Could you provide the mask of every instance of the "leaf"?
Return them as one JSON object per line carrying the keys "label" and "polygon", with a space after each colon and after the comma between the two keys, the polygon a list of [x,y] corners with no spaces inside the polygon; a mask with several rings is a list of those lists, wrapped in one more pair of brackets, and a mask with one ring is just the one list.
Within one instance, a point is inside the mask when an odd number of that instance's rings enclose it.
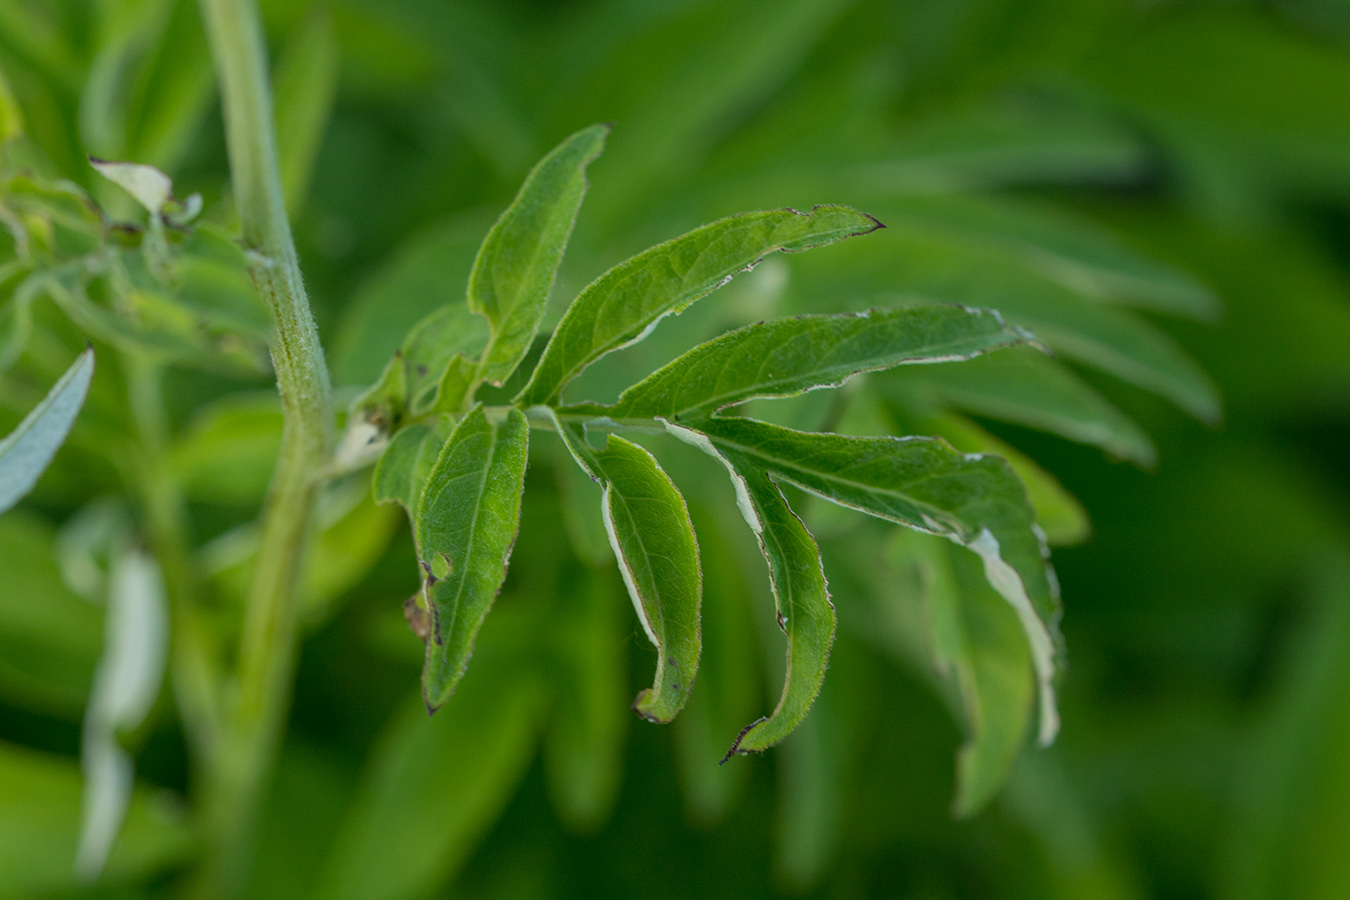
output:
{"label": "leaf", "polygon": [[602,514],[606,531],[635,610],[646,635],[658,651],[657,668],[653,687],[639,693],[633,708],[648,720],[664,723],[672,721],[687,701],[697,672],[701,644],[700,617],[702,575],[697,542],[684,498],[649,452],[613,434],[609,435],[604,451],[592,452],[582,437],[561,426],[558,430],[579,464],[602,484]]}
{"label": "leaf", "polygon": [[90,157],[90,164],[103,176],[126,191],[153,216],[158,216],[172,197],[172,182],[169,176],[154,166],[125,162],[115,162]]}
{"label": "leaf", "polygon": [[526,355],[543,318],[550,293],[587,186],[584,170],[601,154],[610,126],[597,124],[572,135],[542,159],[529,174],[516,197],[489,232],[477,256],[468,283],[468,307],[487,318],[493,331],[480,362],[480,377],[499,387]]}
{"label": "leaf", "polygon": [[170,464],[186,495],[194,500],[231,505],[256,504],[266,496],[273,465],[281,445],[283,422],[282,412],[275,393],[230,395],[198,410],[187,430],[175,443],[171,451]]}
{"label": "leaf", "polygon": [[996,355],[956,365],[889,373],[873,382],[882,393],[912,406],[916,399],[955,407],[967,412],[1043,430],[1077,442],[1097,446],[1113,456],[1147,466],[1155,464],[1158,455],[1152,441],[1140,427],[1093,388],[1061,364],[1038,353],[1013,348]]}
{"label": "leaf", "polygon": [[373,473],[373,497],[377,503],[399,502],[412,518],[416,513],[422,490],[441,450],[453,429],[449,416],[440,416],[429,422],[412,424],[400,430],[385,449]]}
{"label": "leaf", "polygon": [[56,560],[55,537],[49,525],[20,508],[0,517],[0,570],[6,574],[0,593],[0,693],[6,705],[76,722],[82,714],[101,645],[102,617],[97,609],[73,592],[64,581]]}
{"label": "leaf", "polygon": [[660,417],[674,421],[709,415],[750,399],[790,397],[820,387],[837,387],[854,374],[906,364],[943,362],[968,358],[993,349],[1031,340],[1029,334],[1007,326],[996,312],[937,306],[895,310],[876,310],[838,315],[810,315],[747,326],[700,345],[623,392],[608,413],[616,418]]}
{"label": "leaf", "polygon": [[755,465],[831,501],[920,531],[943,536],[979,554],[989,582],[1017,612],[1031,650],[1041,697],[1040,741],[1045,745],[1052,741],[1059,727],[1053,684],[1056,663],[1059,604],[1024,488],[1003,459],[957,453],[943,440],[931,438],[858,438],[829,434],[810,434],[748,419],[711,419],[698,423],[698,431],[739,469]]}
{"label": "leaf", "polygon": [[[0,742],[0,896],[19,897],[75,892],[77,887],[73,865],[79,833],[81,780],[80,769],[73,759]],[[166,792],[140,787],[133,789],[125,822],[101,881],[108,885],[149,879],[185,859],[192,851],[194,839],[180,802]]]}
{"label": "leaf", "polygon": [[521,653],[499,643],[491,629],[485,638],[481,662],[452,705],[430,718],[420,704],[401,708],[379,738],[355,799],[344,820],[314,892],[315,900],[410,900],[431,895],[454,875],[482,836],[502,812],[527,769],[535,747],[542,689]]}
{"label": "leaf", "polygon": [[445,381],[459,371],[463,359],[477,357],[489,334],[486,322],[463,303],[451,303],[434,310],[412,328],[376,383],[352,403],[352,411],[390,431],[396,431],[405,418],[423,415],[435,408],[450,406],[458,413],[459,397],[453,405],[440,400]]}
{"label": "leaf", "polygon": [[[1054,477],[1021,451],[986,431],[969,418],[951,411],[934,412],[924,400],[905,404],[878,395],[873,383],[852,397],[846,411],[833,429],[836,433],[858,436],[888,434],[897,436],[928,435],[942,437],[962,452],[990,454],[1004,458],[1025,486],[1039,526],[1045,531],[1049,546],[1064,546],[1079,543],[1088,537],[1091,527],[1087,514],[1080,503]],[[819,501],[813,516],[828,506],[832,519],[847,513],[842,508]]]}
{"label": "leaf", "polygon": [[[1195,361],[1165,333],[1129,310],[1100,303],[1075,287],[1069,287],[1047,276],[1035,262],[1008,248],[971,243],[937,231],[898,230],[886,233],[873,248],[857,246],[803,264],[795,292],[803,297],[826,291],[887,297],[896,305],[913,306],[923,297],[1000,310],[1010,322],[1026,327],[1055,352],[1167,398],[1202,421],[1214,422],[1222,415],[1216,386]],[[860,249],[875,251],[865,257]]]}
{"label": "leaf", "polygon": [[31,490],[67,436],[85,400],[93,374],[94,360],[93,349],[85,350],[62,376],[47,395],[0,444],[0,513],[6,511]]}
{"label": "leaf", "polygon": [[558,325],[530,379],[515,400],[523,406],[556,402],[563,388],[587,366],[605,354],[641,340],[664,315],[677,314],[774,251],[795,252],[829,244],[882,227],[875,219],[844,206],[818,206],[806,215],[790,209],[740,214],[723,219],[644,251],[604,273],[579,293]]}
{"label": "leaf", "polygon": [[700,555],[704,571],[704,602],[701,612],[703,640],[698,681],[686,707],[673,725],[675,761],[685,801],[686,817],[697,826],[712,828],[730,813],[751,772],[747,767],[719,765],[729,742],[762,707],[759,654],[746,650],[760,645],[750,604],[755,592],[749,580],[758,574],[747,571],[746,560],[754,564],[757,546],[741,537],[739,516],[732,522],[720,504],[716,515],[708,507],[692,506],[691,511],[697,532],[701,536]]}
{"label": "leaf", "polygon": [[[1028,657],[1027,647],[1017,620],[1001,597],[986,585],[979,582],[979,575],[972,573],[961,581],[962,601],[959,612],[968,656],[964,664],[974,696],[968,699],[970,718],[967,725],[967,736],[957,754],[957,789],[952,812],[959,817],[973,816],[999,793],[1023,747],[1031,724],[1036,687]],[[962,563],[956,563],[958,573],[963,570]]]}
{"label": "leaf", "polygon": [[476,383],[475,379],[477,366],[462,355],[455,355],[446,365],[443,373],[438,382],[430,404],[431,412],[461,413],[466,403],[471,400]]}
{"label": "leaf", "polygon": [[976,196],[910,196],[887,207],[886,219],[895,232],[921,235],[944,232],[964,242],[1008,250],[1037,271],[1092,300],[1211,320],[1220,312],[1219,301],[1212,291],[1193,277],[1132,250],[1090,221],[1074,218],[1052,209]]}
{"label": "leaf", "polygon": [[339,79],[339,53],[336,35],[330,17],[320,12],[310,16],[284,49],[276,68],[275,79],[275,107],[277,155],[287,210],[293,220],[303,206],[316,159],[331,117]]}
{"label": "leaf", "polygon": [[75,861],[76,872],[87,882],[99,878],[123,824],[132,797],[134,766],[131,755],[120,745],[119,736],[139,729],[159,694],[166,663],[168,639],[168,611],[162,572],[154,559],[142,551],[135,549],[124,551],[113,563],[108,601],[104,651],[97,669],[82,736],[81,766],[85,776],[81,833]]}
{"label": "leaf", "polygon": [[667,432],[722,461],[731,475],[741,513],[756,536],[769,567],[770,582],[776,605],[779,624],[788,640],[786,675],[782,694],[772,714],[753,723],[741,732],[726,755],[764,750],[784,739],[806,716],[822,685],[835,630],[836,621],[817,544],[758,462],[715,446],[705,435],[678,425],[666,424]]}
{"label": "leaf", "polygon": [[1067,546],[1081,543],[1090,535],[1091,527],[1087,514],[1080,503],[1060,483],[1054,476],[1035,463],[1032,459],[959,414],[945,413],[926,420],[926,425],[913,433],[940,436],[964,453],[988,454],[1003,458],[1025,486],[1028,498],[1035,512],[1037,522],[1045,532],[1047,543],[1053,546]]}
{"label": "leaf", "polygon": [[527,457],[528,424],[523,413],[513,407],[501,425],[489,421],[480,404],[460,421],[440,451],[419,501],[414,528],[420,562],[424,570],[421,600],[431,615],[432,629],[427,643],[423,687],[427,707],[434,710],[447,700],[464,672],[478,631],[502,585],[517,530]]}
{"label": "leaf", "polygon": [[544,763],[550,797],[561,819],[576,832],[594,833],[610,815],[621,785],[628,716],[624,706],[630,638],[621,597],[611,572],[593,572],[575,566],[561,573],[556,592],[556,612],[547,625],[550,661],[549,680],[554,689],[550,704],[551,713],[544,744]]}

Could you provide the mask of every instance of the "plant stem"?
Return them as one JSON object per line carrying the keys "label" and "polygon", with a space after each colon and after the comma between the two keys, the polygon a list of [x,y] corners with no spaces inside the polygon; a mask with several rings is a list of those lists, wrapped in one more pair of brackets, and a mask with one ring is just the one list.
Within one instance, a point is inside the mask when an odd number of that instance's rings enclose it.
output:
{"label": "plant stem", "polygon": [[286,213],[278,164],[264,41],[258,11],[253,0],[199,0],[220,83],[233,191],[254,284],[272,312],[273,332],[270,347],[285,416],[282,447],[264,513],[261,544],[239,649],[237,694],[231,698],[229,742],[217,772],[216,791],[209,801],[215,843],[211,877],[216,890],[228,895],[239,892],[247,875],[251,833],[279,744],[289,700],[297,639],[298,587],[308,540],[316,490],[315,474],[327,463],[332,436],[328,378],[321,345],[303,284]]}

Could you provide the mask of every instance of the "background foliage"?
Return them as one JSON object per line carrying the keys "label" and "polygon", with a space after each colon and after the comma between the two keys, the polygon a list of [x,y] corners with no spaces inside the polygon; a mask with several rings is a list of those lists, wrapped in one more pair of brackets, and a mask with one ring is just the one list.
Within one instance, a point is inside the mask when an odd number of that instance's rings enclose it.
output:
{"label": "background foliage", "polygon": [[[1060,686],[1062,735],[1048,752],[1025,746],[1031,687],[925,644],[923,611],[955,591],[979,611],[978,571],[927,542],[812,506],[841,623],[828,680],[811,717],[778,751],[716,765],[732,739],[776,695],[782,654],[759,559],[719,471],[668,441],[661,462],[686,492],[704,556],[704,664],[689,706],[672,727],[649,725],[625,710],[654,663],[594,521],[575,514],[599,501],[559,454],[535,454],[511,576],[454,702],[428,720],[417,693],[421,648],[401,618],[418,573],[398,509],[369,502],[362,479],[325,493],[294,711],[264,828],[253,896],[318,898],[655,896],[1002,897],[1346,897],[1350,888],[1343,847],[1350,834],[1350,479],[1350,14],[1332,0],[1191,3],[1094,0],[375,2],[264,2],[275,72],[283,174],[311,295],[342,397],[372,382],[414,322],[462,293],[478,243],[534,161],[566,135],[592,122],[614,121],[555,292],[547,329],[581,285],[629,254],[718,216],[749,209],[847,202],[887,223],[886,231],[807,255],[774,258],[631,349],[588,371],[571,397],[605,400],[694,342],[766,317],[932,300],[998,308],[1053,348],[1053,362],[1016,349],[970,363],[905,371],[758,410],[785,424],[829,422],[855,433],[942,433],[962,448],[1003,447],[1029,481],[1063,586],[1069,669]],[[32,496],[0,523],[0,896],[172,896],[195,852],[185,747],[169,691],[135,735],[138,793],[101,887],[76,888],[81,722],[100,649],[103,614],[79,596],[82,580],[142,511],[117,499],[136,476],[119,438],[128,415],[108,362],[68,445]],[[181,0],[49,3],[12,0],[0,7],[1,131],[21,126],[53,167],[122,218],[134,207],[85,163],[85,154],[157,164],[229,225],[226,167],[213,76],[195,4]],[[249,528],[276,453],[280,413],[244,342],[228,367],[174,369],[162,459],[187,492],[198,559],[226,624],[251,558]],[[39,299],[31,338],[0,384],[0,430],[9,431],[73,357],[83,340]],[[969,721],[961,677],[1008,692],[980,692],[1013,774],[956,780]],[[184,276],[202,321],[260,328],[258,313],[223,264]],[[975,614],[967,637],[1026,667],[999,614]],[[165,357],[190,358],[208,329],[165,318]],[[13,298],[0,312],[5,338],[27,321]]]}

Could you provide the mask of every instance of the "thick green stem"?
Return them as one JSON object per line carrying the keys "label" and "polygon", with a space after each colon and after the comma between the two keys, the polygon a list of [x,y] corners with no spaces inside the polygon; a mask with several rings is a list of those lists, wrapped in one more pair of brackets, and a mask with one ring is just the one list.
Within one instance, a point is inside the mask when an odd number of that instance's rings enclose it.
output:
{"label": "thick green stem", "polygon": [[251,850],[250,841],[263,789],[269,777],[289,703],[297,636],[298,591],[315,499],[316,475],[327,461],[332,435],[328,377],[320,342],[303,284],[286,213],[278,166],[265,44],[254,0],[199,0],[220,83],[234,196],[254,283],[271,310],[274,327],[270,350],[284,410],[283,444],[265,510],[256,576],[246,610],[239,652],[237,693],[231,698],[228,744],[222,757],[209,810],[216,844],[212,878],[218,890],[232,894],[242,887]]}

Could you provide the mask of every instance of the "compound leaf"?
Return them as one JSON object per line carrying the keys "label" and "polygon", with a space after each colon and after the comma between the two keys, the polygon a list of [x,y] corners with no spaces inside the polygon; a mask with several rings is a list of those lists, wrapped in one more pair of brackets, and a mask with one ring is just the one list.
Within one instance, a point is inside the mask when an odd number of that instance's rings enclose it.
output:
{"label": "compound leaf", "polygon": [[664,315],[677,314],[739,273],[753,267],[765,256],[774,251],[795,252],[821,246],[883,227],[875,219],[845,206],[819,206],[805,214],[789,209],[739,214],[709,224],[640,253],[603,274],[581,292],[561,320],[531,378],[515,400],[523,405],[555,403],[563,388],[587,366],[605,354],[640,340]]}
{"label": "compound leaf", "polygon": [[597,124],[572,135],[542,159],[529,174],[512,203],[490,230],[477,256],[468,283],[468,307],[487,318],[493,331],[480,363],[480,377],[498,386],[514,371],[528,351],[544,315],[549,295],[587,187],[585,168],[601,154],[610,127]]}
{"label": "compound leaf", "polygon": [[517,533],[528,446],[528,424],[523,413],[513,408],[501,425],[488,420],[480,404],[467,414],[451,433],[430,472],[417,509],[414,529],[424,574],[420,601],[431,614],[431,632],[427,641],[423,685],[426,704],[433,710],[448,699],[465,670],[476,636],[504,580],[510,552]]}
{"label": "compound leaf", "polygon": [[660,417],[671,420],[699,417],[751,399],[790,397],[818,387],[837,387],[854,374],[906,364],[963,360],[995,348],[1026,342],[1031,336],[1006,324],[998,313],[946,305],[905,309],[880,309],[837,315],[811,315],[750,325],[697,347],[623,392],[610,413],[616,417]]}
{"label": "compound leaf", "polygon": [[85,349],[46,396],[0,444],[0,514],[9,509],[31,490],[67,436],[85,400],[93,374],[94,360],[93,350]]}

